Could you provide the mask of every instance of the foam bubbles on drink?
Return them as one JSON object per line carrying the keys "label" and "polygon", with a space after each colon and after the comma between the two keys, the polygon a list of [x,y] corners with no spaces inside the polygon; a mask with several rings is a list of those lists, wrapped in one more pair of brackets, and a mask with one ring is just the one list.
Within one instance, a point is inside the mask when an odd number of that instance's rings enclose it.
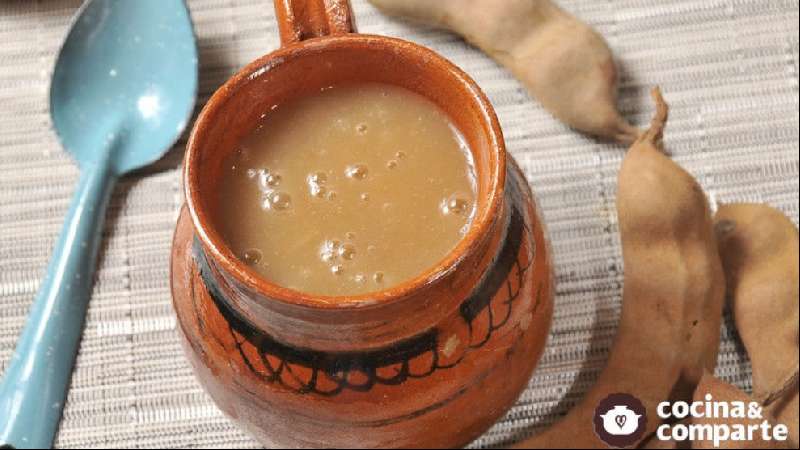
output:
{"label": "foam bubbles on drink", "polygon": [[352,260],[356,254],[356,250],[352,243],[345,243],[338,248],[338,255],[342,258],[348,260]]}
{"label": "foam bubbles on drink", "polygon": [[326,185],[327,181],[327,175],[323,172],[315,172],[307,175],[307,182],[309,193],[312,197],[320,198],[324,198],[328,192]]}
{"label": "foam bubbles on drink", "polygon": [[310,173],[308,177],[309,183],[324,184],[327,182],[327,175],[325,172],[320,171],[316,172]]}
{"label": "foam bubbles on drink", "polygon": [[245,263],[249,265],[254,265],[258,264],[261,260],[262,256],[261,252],[257,249],[252,248],[244,251],[242,258]]}
{"label": "foam bubbles on drink", "polygon": [[288,210],[291,206],[291,198],[289,194],[281,191],[269,191],[264,196],[262,200],[262,207],[267,210],[283,211]]}
{"label": "foam bubbles on drink", "polygon": [[[394,94],[395,86],[366,86],[357,88],[376,92],[374,96],[357,96],[352,106],[337,100],[341,87],[320,89],[328,99],[316,104],[304,102],[279,107],[274,113],[267,110],[257,129],[241,140],[224,169],[236,166],[220,189],[220,215],[225,221],[224,233],[240,263],[277,284],[314,294],[343,296],[358,295],[381,290],[413,278],[423,267],[430,267],[463,237],[476,210],[474,174],[466,141],[438,110],[423,110],[414,98],[390,95],[387,101],[379,95]],[[452,194],[459,194],[468,203],[448,202]],[[407,233],[406,218],[419,232]],[[408,250],[398,251],[395,240]],[[254,211],[245,211],[249,204]]]}
{"label": "foam bubbles on drink", "polygon": [[258,177],[259,187],[263,190],[267,190],[272,189],[280,185],[282,179],[279,174],[270,172],[268,169],[263,169],[258,173]]}
{"label": "foam bubbles on drink", "polygon": [[345,170],[345,175],[349,178],[357,180],[362,180],[366,178],[368,173],[368,170],[366,166],[362,164],[354,164],[349,166]]}
{"label": "foam bubbles on drink", "polygon": [[266,167],[261,169],[247,169],[247,175],[249,179],[256,179],[258,188],[261,192],[261,205],[264,210],[284,211],[290,209],[292,204],[291,197],[288,193],[276,189],[281,183],[282,179],[280,175],[271,171]]}
{"label": "foam bubbles on drink", "polygon": [[448,215],[452,215],[467,216],[469,213],[471,208],[470,203],[466,198],[458,194],[453,194],[441,202],[440,207],[443,214]]}
{"label": "foam bubbles on drink", "polygon": [[334,260],[338,253],[339,242],[335,240],[325,240],[320,249],[320,257],[323,262],[330,262]]}
{"label": "foam bubbles on drink", "polygon": [[327,193],[327,189],[323,186],[317,185],[309,185],[309,194],[313,197],[321,198],[322,197]]}
{"label": "foam bubbles on drink", "polygon": [[[354,259],[356,255],[356,246],[348,242],[343,243],[337,239],[326,239],[320,247],[319,254],[321,260],[329,266],[332,273],[337,274],[344,270],[343,263]],[[355,236],[351,232],[346,235]]]}
{"label": "foam bubbles on drink", "polygon": [[328,262],[328,263],[333,261],[335,257],[335,253],[329,252],[324,251],[320,253],[320,257],[323,262]]}

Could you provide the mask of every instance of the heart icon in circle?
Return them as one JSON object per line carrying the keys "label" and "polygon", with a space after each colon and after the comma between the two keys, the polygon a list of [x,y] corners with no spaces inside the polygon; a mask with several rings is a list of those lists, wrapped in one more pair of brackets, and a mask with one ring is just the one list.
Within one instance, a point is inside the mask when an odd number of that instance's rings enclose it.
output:
{"label": "heart icon in circle", "polygon": [[625,448],[637,444],[647,430],[647,412],[642,402],[632,395],[623,393],[610,394],[610,395],[599,402],[593,416],[594,431],[600,441],[614,448]]}

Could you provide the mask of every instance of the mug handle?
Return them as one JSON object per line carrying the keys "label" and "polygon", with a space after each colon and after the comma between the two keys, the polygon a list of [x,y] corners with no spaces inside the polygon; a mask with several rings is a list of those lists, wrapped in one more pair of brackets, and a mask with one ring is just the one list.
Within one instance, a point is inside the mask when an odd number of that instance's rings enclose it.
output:
{"label": "mug handle", "polygon": [[282,47],[308,39],[332,35],[340,35],[357,32],[349,0],[274,0],[274,4]]}

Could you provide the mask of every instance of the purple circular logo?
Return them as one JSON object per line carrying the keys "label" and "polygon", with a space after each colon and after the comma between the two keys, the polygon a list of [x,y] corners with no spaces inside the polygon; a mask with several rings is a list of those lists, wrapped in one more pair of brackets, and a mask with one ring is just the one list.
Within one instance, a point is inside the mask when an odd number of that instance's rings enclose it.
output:
{"label": "purple circular logo", "polygon": [[640,400],[630,394],[622,393],[614,393],[600,401],[596,409],[593,420],[595,433],[600,439],[611,447],[622,448],[630,446],[638,442],[646,431],[647,419],[646,409]]}

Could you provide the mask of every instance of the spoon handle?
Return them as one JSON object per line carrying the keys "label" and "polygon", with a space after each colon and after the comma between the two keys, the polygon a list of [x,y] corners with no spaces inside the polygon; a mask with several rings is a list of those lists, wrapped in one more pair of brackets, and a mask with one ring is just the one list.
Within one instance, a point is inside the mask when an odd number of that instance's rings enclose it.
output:
{"label": "spoon handle", "polygon": [[52,445],[65,401],[93,284],[94,273],[106,208],[116,178],[105,165],[83,167],[73,199],[45,276],[30,310],[27,322],[19,338],[16,348],[0,385],[0,447],[9,446],[16,448],[48,448]]}

